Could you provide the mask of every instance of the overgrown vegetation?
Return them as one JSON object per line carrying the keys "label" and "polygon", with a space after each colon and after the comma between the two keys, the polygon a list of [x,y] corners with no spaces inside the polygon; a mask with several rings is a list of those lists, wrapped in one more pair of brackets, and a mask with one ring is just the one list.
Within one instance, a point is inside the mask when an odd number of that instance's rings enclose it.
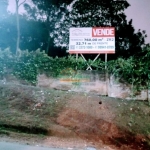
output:
{"label": "overgrown vegetation", "polygon": [[[86,70],[87,66],[87,65],[83,60],[82,58],[78,58],[78,60],[73,56],[64,57],[58,58],[59,57],[53,58],[48,56],[44,51],[40,53],[40,49],[34,52],[22,51],[17,55],[12,54],[9,50],[10,49],[6,49],[4,50],[0,50],[0,76],[1,80],[3,80],[8,77],[7,76],[11,75],[32,84],[32,85],[36,85],[37,81],[37,78],[38,74],[44,73],[48,76],[58,77],[64,70],[70,74],[73,73],[70,71],[82,70]],[[107,70],[110,75],[117,77],[122,80],[124,80],[129,83],[138,90],[144,89],[148,89],[149,87],[150,73],[150,60],[149,62],[150,54],[150,47],[146,46],[148,47],[143,48],[143,50],[141,54],[141,57],[138,57],[132,56],[127,59],[119,58],[115,60],[108,61],[107,66]],[[95,63],[91,65],[94,69],[99,70],[105,71],[105,62],[104,62],[99,59],[99,60],[95,61]],[[86,63],[91,64],[92,60],[88,60]]]}
{"label": "overgrown vegetation", "polygon": [[149,89],[150,71],[150,47],[148,46],[144,48],[143,49],[139,56],[132,56],[127,59],[119,58],[117,60],[113,60],[108,62],[108,72],[116,77],[117,77],[120,79],[122,79],[131,84],[133,88],[137,89],[135,90]]}
{"label": "overgrown vegetation", "polygon": [[[72,69],[73,70],[85,70],[87,66],[86,65],[84,61],[80,58],[76,61],[75,57],[72,56],[59,58],[58,57],[54,58],[50,57],[44,52],[40,52],[39,50],[32,52],[25,51],[21,51],[20,50],[19,55],[15,55],[10,52],[9,49],[5,49],[4,51],[0,50],[0,77],[1,79],[5,79],[7,75],[11,75],[15,76],[20,79],[24,80],[34,85],[36,84],[37,80],[37,75],[41,73],[45,73],[47,76],[51,76],[56,77],[64,70],[67,68],[68,70]],[[99,61],[92,65],[97,65],[101,62]],[[91,63],[91,60],[89,60],[88,63]]]}

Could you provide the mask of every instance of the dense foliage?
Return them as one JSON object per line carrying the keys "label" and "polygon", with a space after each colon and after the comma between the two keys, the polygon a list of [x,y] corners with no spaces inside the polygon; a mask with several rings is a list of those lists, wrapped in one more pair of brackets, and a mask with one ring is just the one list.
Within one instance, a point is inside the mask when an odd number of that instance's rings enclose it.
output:
{"label": "dense foliage", "polygon": [[[69,56],[65,53],[68,47],[69,31],[69,27],[72,27],[114,26],[116,30],[116,35],[115,39],[116,43],[116,55],[109,55],[107,68],[109,73],[120,78],[125,80],[135,86],[141,88],[149,87],[150,71],[149,67],[150,47],[145,45],[145,41],[146,35],[145,31],[141,31],[135,32],[131,19],[128,23],[124,10],[129,7],[129,3],[125,0],[116,1],[114,0],[97,0],[93,1],[89,0],[66,0],[64,1],[60,0],[56,1],[42,0],[32,0],[34,5],[24,4],[26,10],[26,14],[19,14],[19,25],[20,31],[19,48],[23,50],[15,54],[18,31],[16,21],[16,14],[7,13],[8,0],[0,0],[0,6],[2,13],[0,15],[0,48],[3,50],[0,50],[0,78],[3,79],[8,75],[13,75],[21,79],[26,80],[32,84],[36,84],[38,74],[43,72],[52,76],[58,76],[63,69],[70,68],[74,70],[85,70],[87,66],[85,62],[81,59],[76,60],[74,56]],[[105,70],[105,63],[100,60],[91,65],[94,69]],[[87,60],[90,65],[92,60]],[[36,51],[39,47],[40,51]],[[10,50],[6,49],[8,46]],[[66,57],[59,57],[65,55]]]}
{"label": "dense foliage", "polygon": [[[40,52],[40,50],[37,50],[33,52],[24,51],[20,51],[20,55],[15,55],[8,50],[10,49],[5,49],[4,51],[0,50],[0,78],[3,79],[7,77],[9,75],[13,75],[20,79],[27,81],[35,85],[37,82],[37,78],[38,74],[44,73],[49,76],[58,77],[62,71],[63,70],[70,70],[68,71],[75,70],[73,71],[80,70],[86,70],[87,66],[87,65],[83,60],[82,58],[78,58],[78,60],[73,56],[65,57],[57,58],[59,57],[54,58],[50,57],[44,52]],[[107,66],[107,70],[109,74],[110,75],[114,76],[131,84],[139,90],[147,88],[149,88],[150,72],[150,47],[148,46],[144,48],[143,48],[141,57],[136,57],[131,56],[131,57],[127,59],[119,58],[115,60],[108,61]],[[105,68],[105,62],[104,62],[99,59],[92,64],[92,68],[97,70],[106,71]],[[87,63],[90,64],[92,63],[92,60],[88,60]]]}
{"label": "dense foliage", "polygon": [[109,59],[111,56],[113,60],[117,58],[121,56],[125,58],[127,58],[136,54],[141,51],[145,43],[145,38],[146,36],[145,31],[140,30],[136,33],[132,24],[132,20],[128,21],[127,22],[126,14],[123,12],[129,7],[129,3],[125,0],[116,1],[114,0],[93,0],[95,1],[89,0],[78,0],[72,5],[72,9],[65,15],[65,18],[63,22],[60,22],[60,24],[57,28],[56,34],[57,32],[58,36],[55,39],[56,44],[61,45],[62,43],[67,46],[68,44],[69,34],[69,28],[72,27],[115,27],[115,40],[116,54],[114,55],[110,55]]}
{"label": "dense foliage", "polygon": [[[38,74],[43,73],[44,73],[49,76],[57,77],[60,73],[61,71],[67,69],[65,68],[70,68],[74,70],[78,69],[79,70],[85,70],[87,66],[84,61],[80,58],[79,58],[77,62],[76,60],[73,56],[58,58],[59,57],[54,58],[50,57],[44,52],[40,52],[40,50],[37,50],[33,52],[23,51],[19,51],[19,54],[17,55],[14,54],[9,51],[9,49],[2,50],[0,50],[0,78],[3,79],[10,75],[13,75],[20,79],[27,81],[33,84],[36,84]],[[90,64],[90,59],[89,62]]]}
{"label": "dense foliage", "polygon": [[134,56],[129,57],[128,59],[118,58],[117,60],[113,60],[108,62],[108,67],[109,73],[117,77],[126,81],[136,88],[136,90],[147,89],[149,89],[150,85],[149,86],[150,76],[150,48],[148,45],[142,49],[142,52],[140,52],[140,57]]}

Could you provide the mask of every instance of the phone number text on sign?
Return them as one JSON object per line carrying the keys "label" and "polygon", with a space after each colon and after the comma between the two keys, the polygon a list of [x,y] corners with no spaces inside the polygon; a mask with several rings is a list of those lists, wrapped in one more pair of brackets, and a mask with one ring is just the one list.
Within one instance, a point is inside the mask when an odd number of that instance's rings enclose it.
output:
{"label": "phone number text on sign", "polygon": [[70,32],[69,47],[69,53],[115,53],[115,33],[114,28],[110,27],[112,28],[70,28]]}

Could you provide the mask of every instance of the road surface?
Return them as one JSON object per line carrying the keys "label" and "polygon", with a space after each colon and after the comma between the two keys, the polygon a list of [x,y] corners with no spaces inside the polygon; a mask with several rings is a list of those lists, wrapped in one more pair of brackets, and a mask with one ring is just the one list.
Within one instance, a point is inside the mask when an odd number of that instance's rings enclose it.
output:
{"label": "road surface", "polygon": [[[46,147],[34,146],[23,144],[14,143],[8,142],[0,142],[0,150],[78,150],[80,149],[67,148],[63,149],[59,148],[54,148]],[[90,147],[92,148],[88,147],[84,149],[81,150],[95,150],[97,149]]]}
{"label": "road surface", "polygon": [[69,150],[67,149],[54,148],[42,147],[38,146],[34,146],[22,144],[15,143],[5,142],[0,142],[0,150]]}

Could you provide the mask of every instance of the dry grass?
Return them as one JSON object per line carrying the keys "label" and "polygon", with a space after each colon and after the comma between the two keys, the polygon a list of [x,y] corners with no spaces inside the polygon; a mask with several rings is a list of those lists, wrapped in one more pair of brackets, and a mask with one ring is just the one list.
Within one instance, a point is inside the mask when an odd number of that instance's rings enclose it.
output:
{"label": "dry grass", "polygon": [[0,87],[0,126],[8,126],[13,127],[15,126],[23,128],[27,127],[32,129],[35,128],[47,129],[51,127],[49,126],[54,123],[54,119],[65,103],[64,99],[65,99],[66,95],[60,91],[56,91],[43,89],[35,87],[29,86],[19,85],[7,83],[8,84],[1,84]]}

